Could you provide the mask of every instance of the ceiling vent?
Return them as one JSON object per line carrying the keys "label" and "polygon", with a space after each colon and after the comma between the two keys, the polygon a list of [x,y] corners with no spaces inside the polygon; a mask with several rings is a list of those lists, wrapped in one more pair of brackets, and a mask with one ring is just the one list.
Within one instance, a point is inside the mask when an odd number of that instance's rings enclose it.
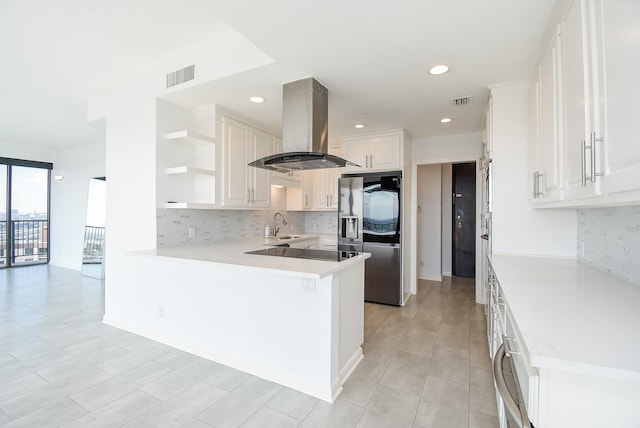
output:
{"label": "ceiling vent", "polygon": [[170,73],[166,74],[166,89],[183,83],[194,79],[195,75],[195,65],[191,65],[186,67]]}
{"label": "ceiling vent", "polygon": [[469,105],[471,102],[471,97],[467,96],[465,97],[456,98],[452,99],[452,103],[454,107],[463,107]]}

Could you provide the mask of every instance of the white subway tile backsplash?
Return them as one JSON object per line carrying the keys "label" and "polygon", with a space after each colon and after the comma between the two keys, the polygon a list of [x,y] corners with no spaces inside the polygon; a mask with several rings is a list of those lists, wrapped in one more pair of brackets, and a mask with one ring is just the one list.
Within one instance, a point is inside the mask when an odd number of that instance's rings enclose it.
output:
{"label": "white subway tile backsplash", "polygon": [[630,207],[600,208],[578,210],[578,257],[582,261],[640,286],[640,207]]}

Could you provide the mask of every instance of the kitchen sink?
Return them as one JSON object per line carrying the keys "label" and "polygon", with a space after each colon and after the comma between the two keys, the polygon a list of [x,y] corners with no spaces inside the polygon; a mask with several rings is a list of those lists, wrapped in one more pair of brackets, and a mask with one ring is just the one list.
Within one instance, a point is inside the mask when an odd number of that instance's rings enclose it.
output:
{"label": "kitchen sink", "polygon": [[271,237],[268,239],[285,240],[299,238],[302,236],[288,235],[283,235],[281,236],[277,236]]}

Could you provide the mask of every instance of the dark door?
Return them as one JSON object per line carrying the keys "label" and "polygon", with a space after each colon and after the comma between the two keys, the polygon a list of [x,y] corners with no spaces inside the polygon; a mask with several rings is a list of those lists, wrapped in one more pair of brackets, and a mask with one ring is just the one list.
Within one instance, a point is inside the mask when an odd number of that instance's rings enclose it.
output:
{"label": "dark door", "polygon": [[475,250],[476,228],[476,168],[475,163],[452,164],[453,210],[453,243],[452,247],[453,251],[452,263],[454,276],[475,277]]}

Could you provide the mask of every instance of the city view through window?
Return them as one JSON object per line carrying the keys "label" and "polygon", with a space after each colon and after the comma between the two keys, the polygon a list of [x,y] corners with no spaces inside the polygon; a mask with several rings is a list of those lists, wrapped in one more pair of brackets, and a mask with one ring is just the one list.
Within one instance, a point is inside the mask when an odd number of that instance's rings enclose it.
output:
{"label": "city view through window", "polygon": [[[24,166],[0,164],[0,267],[16,265],[48,262],[49,252],[49,230],[48,211],[49,169]],[[9,181],[11,186],[6,186]]]}

